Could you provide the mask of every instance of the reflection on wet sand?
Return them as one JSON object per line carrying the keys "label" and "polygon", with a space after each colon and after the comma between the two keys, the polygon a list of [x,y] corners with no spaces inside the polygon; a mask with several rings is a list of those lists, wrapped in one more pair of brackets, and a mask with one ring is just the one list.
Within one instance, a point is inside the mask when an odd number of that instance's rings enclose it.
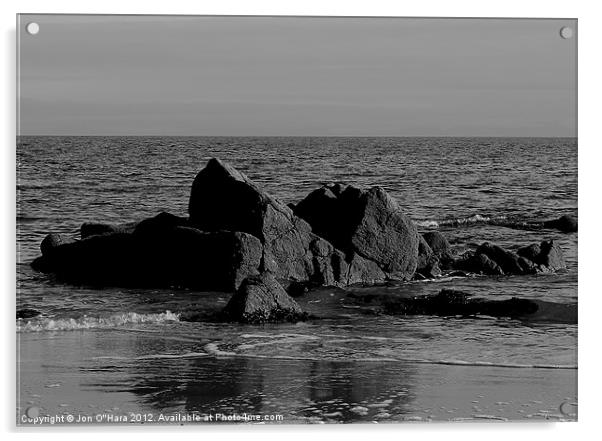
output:
{"label": "reflection on wet sand", "polygon": [[[281,415],[284,423],[300,422],[441,421],[470,419],[547,420],[574,419],[561,414],[558,407],[566,400],[575,400],[577,369],[507,368],[496,366],[452,365],[416,363],[409,361],[287,359],[272,358],[264,351],[261,357],[245,356],[212,356],[202,350],[209,341],[214,341],[215,335],[205,338],[195,337],[187,331],[175,336],[172,328],[159,331],[155,328],[149,331],[144,329],[58,332],[41,334],[31,333],[20,334],[19,416],[31,406],[38,407],[41,415],[68,414],[95,416],[99,413],[121,415],[131,412],[161,414],[191,413],[232,415],[237,414]],[[225,351],[235,349],[224,342],[220,347]]]}
{"label": "reflection on wet sand", "polygon": [[399,364],[383,363],[356,363],[304,360],[271,360],[247,358],[224,359],[204,357],[193,360],[163,360],[131,373],[133,378],[130,390],[158,411],[183,409],[188,412],[198,412],[204,414],[283,414],[286,421],[308,419],[351,421],[371,420],[385,409],[398,415],[404,414],[412,398],[410,391],[413,375],[413,368]]}

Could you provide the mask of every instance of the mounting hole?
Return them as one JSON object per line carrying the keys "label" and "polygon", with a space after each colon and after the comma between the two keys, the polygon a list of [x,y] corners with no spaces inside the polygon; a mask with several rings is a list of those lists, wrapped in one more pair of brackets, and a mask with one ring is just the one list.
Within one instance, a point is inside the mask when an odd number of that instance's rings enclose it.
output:
{"label": "mounting hole", "polygon": [[572,38],[573,34],[573,29],[570,27],[562,27],[560,30],[560,36],[564,39],[568,39]]}
{"label": "mounting hole", "polygon": [[35,35],[39,33],[40,28],[38,24],[34,22],[33,22],[26,24],[26,31],[31,35]]}

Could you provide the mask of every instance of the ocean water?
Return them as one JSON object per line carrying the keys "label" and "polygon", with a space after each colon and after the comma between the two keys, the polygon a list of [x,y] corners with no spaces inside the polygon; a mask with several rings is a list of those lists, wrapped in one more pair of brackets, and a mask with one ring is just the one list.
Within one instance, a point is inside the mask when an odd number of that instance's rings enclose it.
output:
{"label": "ocean water", "polygon": [[[282,414],[285,422],[347,422],[480,419],[566,418],[557,412],[561,401],[576,398],[577,340],[577,233],[567,234],[552,230],[526,231],[491,225],[487,219],[534,221],[556,218],[564,214],[577,215],[577,143],[576,139],[494,138],[391,138],[77,137],[19,137],[17,152],[17,307],[38,309],[42,316],[17,322],[20,369],[18,408],[36,405],[46,412],[91,412],[99,402],[116,412],[186,412],[238,414],[257,412]],[[138,220],[165,211],[185,216],[190,186],[196,174],[212,156],[229,162],[284,202],[296,202],[324,182],[341,181],[361,186],[380,185],[390,192],[423,231],[439,229],[459,252],[488,241],[512,248],[552,238],[563,248],[568,268],[566,272],[533,276],[450,278],[377,287],[324,288],[308,293],[298,301],[306,311],[320,318],[303,323],[260,326],[180,322],[179,314],[191,308],[213,310],[223,308],[231,294],[180,290],[144,290],[63,285],[29,268],[45,235],[55,231],[77,239],[80,225],[87,221],[114,223]],[[515,296],[537,300],[541,310],[529,320],[478,318],[404,317],[373,314],[381,294],[407,296],[436,293],[443,288],[461,289],[481,298],[503,299]],[[372,304],[357,300],[357,295],[374,295]]]}

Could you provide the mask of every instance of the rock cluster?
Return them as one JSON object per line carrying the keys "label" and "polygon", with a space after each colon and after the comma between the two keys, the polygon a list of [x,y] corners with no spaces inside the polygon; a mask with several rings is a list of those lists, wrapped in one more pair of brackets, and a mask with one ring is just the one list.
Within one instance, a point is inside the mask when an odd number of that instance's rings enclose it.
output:
{"label": "rock cluster", "polygon": [[462,256],[452,264],[454,268],[479,274],[494,275],[521,275],[543,273],[566,269],[566,265],[562,250],[553,240],[543,241],[539,244],[534,244],[520,248],[515,252],[507,250],[497,245],[486,242],[480,245],[475,252],[469,252]]}
{"label": "rock cluster", "polygon": [[289,295],[300,295],[312,286],[343,286],[436,277],[441,274],[441,267],[461,269],[482,274],[527,274],[539,271],[553,271],[564,267],[562,252],[552,241],[520,249],[515,253],[487,243],[480,246],[475,253],[456,259],[447,240],[438,232],[419,234],[415,225],[393,198],[382,188],[361,189],[350,185],[334,184],[324,186],[312,192],[296,205],[287,205],[268,194],[239,171],[217,159],[211,159],[195,178],[191,189],[188,218],[164,213],[140,222],[120,225],[85,223],[81,226],[81,240],[71,241],[57,234],[49,234],[41,244],[42,256],[32,262],[33,269],[55,274],[58,279],[70,282],[103,286],[170,287],[236,292],[223,313],[228,319],[249,322],[297,320],[303,317],[303,312]]}

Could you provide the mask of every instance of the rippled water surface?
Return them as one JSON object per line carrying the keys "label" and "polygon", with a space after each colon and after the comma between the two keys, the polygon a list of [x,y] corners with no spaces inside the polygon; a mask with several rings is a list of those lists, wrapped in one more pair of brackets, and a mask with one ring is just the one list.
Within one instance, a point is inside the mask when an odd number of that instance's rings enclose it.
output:
{"label": "rippled water surface", "polygon": [[[237,412],[282,409],[289,421],[352,421],[475,418],[489,415],[512,419],[557,413],[557,407],[528,411],[528,405],[510,404],[512,397],[490,399],[490,404],[475,404],[481,394],[501,395],[504,388],[531,384],[530,393],[554,403],[576,393],[577,235],[550,230],[524,231],[478,223],[452,227],[444,221],[478,216],[539,220],[577,213],[577,143],[572,139],[427,138],[21,137],[18,145],[17,304],[42,311],[42,317],[18,322],[21,357],[27,366],[47,365],[38,376],[23,374],[19,406],[42,400],[40,389],[65,403],[43,402],[47,409],[81,409],[88,393],[99,392],[129,409],[164,409],[212,412],[219,408]],[[46,233],[60,232],[77,238],[82,222],[120,222],[140,219],[164,211],[186,215],[190,184],[210,157],[225,159],[284,202],[296,202],[323,182],[338,181],[386,188],[422,229],[439,228],[459,252],[488,240],[510,248],[552,238],[562,246],[569,270],[553,275],[457,279],[408,283],[382,287],[315,290],[299,301],[302,307],[320,318],[296,325],[251,326],[180,322],[177,314],[190,308],[219,309],[227,303],[230,294],[169,290],[97,289],[59,284],[28,267]],[[433,294],[445,287],[461,289],[477,296],[498,299],[516,296],[534,299],[540,304],[540,316],[529,321],[374,315],[369,305],[355,303],[349,293],[401,295]],[[471,394],[465,404],[453,404],[454,382],[462,383]],[[212,385],[199,377],[213,371],[217,377]],[[179,370],[177,379],[165,373],[172,368]],[[497,389],[492,376],[505,379]],[[432,402],[446,408],[434,411]]]}

